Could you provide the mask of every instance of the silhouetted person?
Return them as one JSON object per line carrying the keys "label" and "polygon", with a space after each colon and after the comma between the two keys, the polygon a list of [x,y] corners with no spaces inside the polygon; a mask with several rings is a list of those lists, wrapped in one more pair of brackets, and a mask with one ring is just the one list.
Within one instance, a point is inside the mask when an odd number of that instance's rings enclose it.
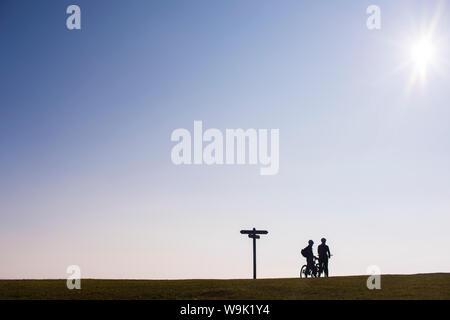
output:
{"label": "silhouetted person", "polygon": [[313,249],[312,249],[314,242],[311,240],[308,241],[308,246],[303,249],[306,257],[307,262],[306,275],[305,274],[306,278],[308,274],[311,269],[313,275],[315,276],[317,271],[315,266],[314,264],[314,260]]}
{"label": "silhouetted person", "polygon": [[328,276],[328,261],[331,256],[329,248],[326,244],[326,239],[322,237],[321,241],[322,243],[318,246],[319,264],[319,275],[321,275],[323,271],[325,275],[327,278]]}

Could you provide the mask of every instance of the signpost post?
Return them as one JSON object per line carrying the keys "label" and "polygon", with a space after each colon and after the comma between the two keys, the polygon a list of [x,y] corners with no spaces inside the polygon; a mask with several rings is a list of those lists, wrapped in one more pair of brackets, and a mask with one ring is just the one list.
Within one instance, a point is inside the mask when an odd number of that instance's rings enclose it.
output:
{"label": "signpost post", "polygon": [[257,230],[254,228],[251,230],[241,230],[240,233],[243,234],[248,234],[248,237],[252,239],[253,239],[253,279],[256,279],[256,239],[260,239],[260,235],[264,234],[268,234],[268,231],[264,230]]}

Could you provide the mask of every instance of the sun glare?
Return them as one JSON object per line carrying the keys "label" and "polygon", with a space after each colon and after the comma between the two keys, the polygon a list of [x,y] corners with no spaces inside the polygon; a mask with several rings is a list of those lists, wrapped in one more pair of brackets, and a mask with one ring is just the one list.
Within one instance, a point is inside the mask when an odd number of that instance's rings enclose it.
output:
{"label": "sun glare", "polygon": [[429,18],[411,26],[403,41],[397,41],[403,53],[403,61],[395,70],[401,70],[405,68],[410,69],[411,73],[406,88],[406,94],[409,95],[418,84],[424,89],[429,81],[433,81],[434,77],[443,75],[443,66],[447,66],[447,62],[443,55],[446,49],[446,45],[441,40],[445,40],[438,26],[444,10],[444,2],[439,2],[432,17],[427,17]]}
{"label": "sun glare", "polygon": [[427,38],[423,38],[413,45],[411,49],[411,59],[414,65],[421,73],[426,71],[426,67],[432,62],[435,54],[435,49],[431,41]]}
{"label": "sun glare", "polygon": [[408,88],[410,91],[416,82],[418,82],[425,86],[427,79],[427,74],[431,69],[436,70],[438,62],[437,52],[437,48],[431,36],[425,36],[417,39],[410,47],[410,55],[409,64],[412,68],[412,72]]}

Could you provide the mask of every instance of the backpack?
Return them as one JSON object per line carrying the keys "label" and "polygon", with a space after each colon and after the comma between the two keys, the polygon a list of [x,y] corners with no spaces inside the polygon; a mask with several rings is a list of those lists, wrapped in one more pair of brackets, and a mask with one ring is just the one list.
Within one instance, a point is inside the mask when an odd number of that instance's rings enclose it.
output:
{"label": "backpack", "polygon": [[306,248],[302,249],[301,252],[302,256],[306,258],[307,257]]}

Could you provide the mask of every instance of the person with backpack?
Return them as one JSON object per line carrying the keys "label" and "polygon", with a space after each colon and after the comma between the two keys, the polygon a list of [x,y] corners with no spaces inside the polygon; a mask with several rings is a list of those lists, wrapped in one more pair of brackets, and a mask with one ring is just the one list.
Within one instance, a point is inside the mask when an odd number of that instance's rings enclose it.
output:
{"label": "person with backpack", "polygon": [[322,237],[321,242],[322,243],[318,246],[319,264],[319,277],[324,271],[325,276],[328,277],[328,261],[331,256],[329,248],[326,244],[326,239]]}
{"label": "person with backpack", "polygon": [[317,272],[316,268],[314,264],[313,246],[314,242],[311,240],[308,241],[308,246],[301,250],[301,254],[306,258],[307,262],[306,275],[305,273],[306,278],[310,271],[312,271],[312,273],[314,276],[315,277]]}

